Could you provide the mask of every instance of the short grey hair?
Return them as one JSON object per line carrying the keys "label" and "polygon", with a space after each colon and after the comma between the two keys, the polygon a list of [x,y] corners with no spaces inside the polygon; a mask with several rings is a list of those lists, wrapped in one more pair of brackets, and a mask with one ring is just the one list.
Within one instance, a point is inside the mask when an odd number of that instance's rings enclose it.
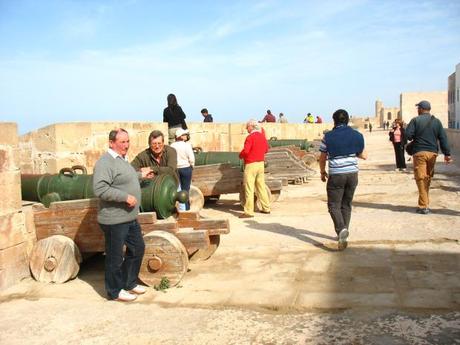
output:
{"label": "short grey hair", "polygon": [[118,129],[111,130],[109,134],[109,141],[116,141],[116,136],[117,138],[118,133],[123,132],[128,133],[125,129],[121,128],[116,128]]}
{"label": "short grey hair", "polygon": [[246,124],[246,126],[251,126],[256,130],[260,130],[260,125],[258,121],[254,119],[250,119]]}

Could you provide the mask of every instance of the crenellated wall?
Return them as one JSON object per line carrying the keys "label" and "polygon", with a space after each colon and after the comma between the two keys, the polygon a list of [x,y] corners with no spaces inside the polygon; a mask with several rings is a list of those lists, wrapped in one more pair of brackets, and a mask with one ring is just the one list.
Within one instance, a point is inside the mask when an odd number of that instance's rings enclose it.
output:
{"label": "crenellated wall", "polygon": [[[121,127],[127,130],[130,136],[130,143],[129,158],[133,159],[137,154],[148,146],[148,136],[152,130],[159,129],[165,134],[165,140],[167,141],[167,127],[166,123],[136,122],[80,122],[78,123],[61,123],[48,126],[21,136],[19,141],[21,169],[22,173],[57,173],[61,168],[76,165],[85,165],[90,173],[96,161],[108,149],[108,134],[113,128]],[[191,142],[194,147],[200,147],[205,151],[240,151],[247,135],[244,123],[193,123],[188,124],[191,135]],[[323,131],[332,127],[331,123],[315,124],[289,124],[267,123],[263,125],[267,138],[275,136],[279,139],[303,139],[312,140],[322,138]]]}
{"label": "crenellated wall", "polygon": [[22,279],[29,276],[29,255],[35,241],[35,231],[32,218],[32,214],[26,209],[22,209],[20,176],[17,125],[14,123],[0,122],[0,189],[2,193],[0,200],[0,290],[7,288],[13,285]]}

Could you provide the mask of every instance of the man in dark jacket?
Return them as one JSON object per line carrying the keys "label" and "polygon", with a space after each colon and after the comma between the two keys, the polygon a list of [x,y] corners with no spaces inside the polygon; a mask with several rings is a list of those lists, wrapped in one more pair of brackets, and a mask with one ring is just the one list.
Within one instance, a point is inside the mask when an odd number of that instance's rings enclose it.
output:
{"label": "man in dark jacket", "polygon": [[213,118],[211,114],[209,114],[207,109],[205,108],[204,107],[201,111],[201,113],[204,118],[203,122],[213,122]]}
{"label": "man in dark jacket", "polygon": [[[356,187],[358,183],[358,158],[367,159],[363,135],[357,131],[348,126],[349,118],[347,111],[340,109],[333,113],[334,128],[330,131],[326,133],[320,146],[320,154],[319,163],[322,181],[327,183],[327,199],[328,209],[334,224],[335,231],[338,236],[338,242],[339,249],[345,249],[347,245],[347,240],[349,233],[349,225],[351,217],[351,205]],[[326,172],[326,161],[328,162],[329,173]]]}
{"label": "man in dark jacket", "polygon": [[441,150],[444,155],[444,160],[447,165],[452,162],[447,136],[440,120],[430,114],[431,106],[429,102],[424,100],[416,104],[417,108],[418,116],[411,120],[406,129],[406,136],[408,140],[414,140],[413,146],[414,150],[413,159],[414,174],[419,193],[418,206],[416,212],[420,214],[429,214],[429,191],[431,180],[434,174],[434,169],[438,152],[438,142],[439,142]]}
{"label": "man in dark jacket", "polygon": [[259,122],[269,122],[276,123],[276,118],[271,112],[271,110],[267,110],[267,112],[264,118]]}
{"label": "man in dark jacket", "polygon": [[179,181],[177,171],[177,153],[175,149],[169,146],[164,144],[164,136],[162,132],[158,130],[153,130],[150,134],[148,139],[149,147],[137,155],[131,163],[135,170],[139,170],[143,167],[151,167],[154,175],[164,174],[168,174],[174,177],[177,182]]}

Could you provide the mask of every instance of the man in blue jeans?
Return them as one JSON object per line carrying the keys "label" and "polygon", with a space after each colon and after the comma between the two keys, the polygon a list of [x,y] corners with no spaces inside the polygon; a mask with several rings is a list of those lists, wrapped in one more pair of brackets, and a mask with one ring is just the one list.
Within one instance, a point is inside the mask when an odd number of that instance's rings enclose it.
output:
{"label": "man in blue jeans", "polygon": [[[146,292],[145,287],[137,284],[138,276],[144,252],[145,245],[137,218],[139,211],[139,204],[141,200],[140,178],[153,178],[153,173],[150,167],[142,168],[138,174],[127,160],[127,152],[129,148],[129,136],[125,129],[120,128],[109,133],[109,149],[96,163],[94,168],[93,183],[94,194],[100,199],[97,219],[105,237],[105,286],[109,299],[128,302],[136,299],[138,295]],[[126,244],[126,251],[124,255],[123,248]]]}
{"label": "man in blue jeans", "polygon": [[[319,163],[322,181],[327,183],[328,210],[333,221],[335,230],[338,236],[338,246],[341,250],[346,248],[349,231],[349,226],[351,215],[351,205],[356,187],[358,183],[358,158],[367,159],[367,154],[364,149],[364,139],[362,134],[348,126],[349,118],[347,111],[340,109],[333,113],[334,128],[330,131],[326,133],[320,146],[320,156]],[[326,171],[326,161],[328,161],[329,174]]]}

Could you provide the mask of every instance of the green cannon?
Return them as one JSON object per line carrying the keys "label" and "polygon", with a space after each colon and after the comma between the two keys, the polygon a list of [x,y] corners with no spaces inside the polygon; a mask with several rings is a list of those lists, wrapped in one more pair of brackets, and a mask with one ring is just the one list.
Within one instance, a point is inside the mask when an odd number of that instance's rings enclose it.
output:
{"label": "green cannon", "polygon": [[[82,199],[95,198],[92,186],[93,175],[88,175],[85,167],[81,166],[74,166],[70,168],[62,168],[58,174],[21,174],[21,180],[22,200],[42,202],[48,208],[51,202]],[[158,218],[167,218],[176,212],[176,201],[183,202],[187,201],[188,197],[187,192],[182,191],[178,192],[175,179],[169,175],[164,174],[156,176],[152,179],[141,179],[141,188],[142,198],[140,208],[141,212],[156,212]],[[76,172],[81,170],[81,174]]]}
{"label": "green cannon", "polygon": [[195,165],[199,166],[199,165],[222,164],[227,163],[233,166],[239,167],[243,168],[243,161],[239,157],[239,152],[225,152],[222,151],[218,152],[195,152]]}
{"label": "green cannon", "polygon": [[287,139],[279,140],[275,137],[271,137],[268,141],[270,147],[292,146],[297,146],[302,150],[309,151],[310,147],[314,146],[308,141],[304,139]]}

